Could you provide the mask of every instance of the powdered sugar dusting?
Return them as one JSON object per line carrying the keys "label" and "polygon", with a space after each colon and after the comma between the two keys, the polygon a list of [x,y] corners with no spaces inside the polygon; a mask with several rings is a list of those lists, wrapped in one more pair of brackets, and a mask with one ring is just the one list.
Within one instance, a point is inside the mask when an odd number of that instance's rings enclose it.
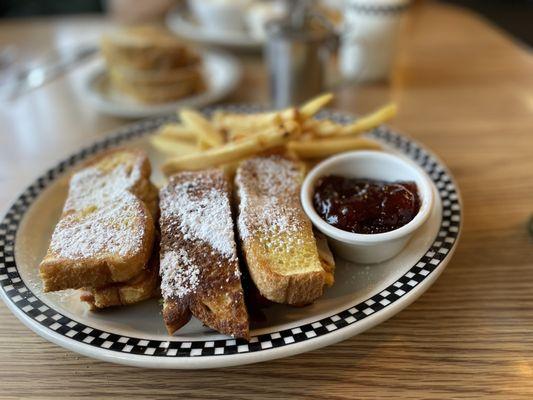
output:
{"label": "powdered sugar dusting", "polygon": [[[237,173],[236,180],[240,202],[238,223],[240,238],[245,240],[259,230],[271,237],[283,232],[287,233],[296,232],[301,229],[302,212],[299,202],[299,194],[301,178],[301,172],[296,163],[280,156],[275,155],[266,157],[256,157],[243,162]],[[288,234],[284,241],[289,245],[291,240],[301,240]]]}
{"label": "powdered sugar dusting", "polygon": [[[123,161],[104,171],[98,164],[80,170],[72,176],[69,183],[69,194],[63,210],[63,214],[53,233],[50,248],[51,252],[58,257],[74,259],[115,255],[123,256],[137,252],[143,245],[144,221],[140,221],[141,216],[140,201],[130,190],[141,178],[140,168],[135,165],[128,169]],[[115,157],[119,158],[120,154],[114,153],[101,161],[102,163]]]}
{"label": "powdered sugar dusting", "polygon": [[135,206],[138,201],[131,193],[125,192],[114,197],[114,203],[108,203],[84,214],[74,213],[65,215],[59,222],[52,237],[50,248],[57,256],[74,259],[95,256],[104,257],[110,254],[125,256],[132,251],[142,246],[142,236],[124,234],[132,230],[132,226],[138,219],[138,210]]}
{"label": "powdered sugar dusting", "polygon": [[160,191],[161,259],[160,273],[162,278],[161,289],[164,298],[181,298],[195,291],[201,280],[201,271],[221,270],[217,277],[226,276],[226,282],[230,282],[230,275],[240,278],[229,198],[229,187],[221,170],[197,172],[183,172],[171,178],[169,184]]}
{"label": "powdered sugar dusting", "polygon": [[223,256],[229,259],[235,258],[236,250],[228,194],[219,188],[213,187],[214,181],[210,175],[198,175],[195,179],[184,181],[175,185],[169,185],[166,189],[169,193],[161,196],[161,206],[162,212],[173,217],[178,221],[179,227],[185,240],[200,240],[208,244]]}
{"label": "powdered sugar dusting", "polygon": [[160,272],[162,277],[161,286],[161,291],[164,299],[173,297],[182,298],[195,290],[200,280],[200,269],[190,259],[185,249],[181,248],[176,251],[172,250],[165,252],[160,263]]}
{"label": "powdered sugar dusting", "polygon": [[126,191],[130,191],[136,183],[141,179],[140,170],[135,167],[128,173],[128,170],[124,164],[120,164],[110,171],[103,171],[96,166],[94,166],[83,169],[72,176],[69,185],[69,195],[65,205],[64,210],[79,210],[91,205],[98,204],[98,202],[103,202],[112,201],[116,196],[120,195]]}

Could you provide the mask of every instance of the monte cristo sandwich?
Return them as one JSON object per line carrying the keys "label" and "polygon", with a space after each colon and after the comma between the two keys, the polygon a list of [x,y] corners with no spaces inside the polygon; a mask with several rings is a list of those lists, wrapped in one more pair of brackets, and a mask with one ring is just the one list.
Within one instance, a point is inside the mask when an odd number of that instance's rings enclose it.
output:
{"label": "monte cristo sandwich", "polygon": [[227,335],[249,339],[249,321],[241,281],[230,203],[230,185],[222,170],[212,169],[192,172],[182,172],[170,177],[169,182],[160,192],[160,218],[161,240],[160,259],[161,291],[163,299],[163,318],[169,333],[173,334],[190,320],[192,314],[207,326]]}
{"label": "monte cristo sandwich", "polygon": [[254,157],[242,162],[236,172],[237,197],[239,201],[238,230],[246,263],[251,277],[261,294],[271,301],[299,306],[309,304],[322,295],[324,286],[333,284],[333,261],[326,262],[320,257],[311,223],[300,205],[299,194],[305,168],[302,163],[283,156],[274,154]]}
{"label": "monte cristo sandwich", "polygon": [[157,275],[152,271],[158,266],[150,263],[156,232],[154,220],[158,217],[157,190],[149,180],[151,169],[149,161],[145,154],[139,150],[117,149],[106,153],[87,162],[70,177],[68,194],[61,217],[54,230],[48,250],[40,265],[40,273],[46,292],[68,289],[84,289],[82,299],[90,303],[92,308],[102,308],[114,305],[131,304],[151,296],[157,287]]}

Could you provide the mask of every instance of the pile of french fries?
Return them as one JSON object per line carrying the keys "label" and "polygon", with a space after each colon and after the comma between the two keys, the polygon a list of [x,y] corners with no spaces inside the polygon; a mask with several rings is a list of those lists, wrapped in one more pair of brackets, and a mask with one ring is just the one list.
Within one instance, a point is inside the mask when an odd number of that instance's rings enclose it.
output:
{"label": "pile of french fries", "polygon": [[222,111],[215,112],[210,119],[195,110],[182,109],[178,115],[181,122],[164,125],[151,139],[152,146],[171,156],[163,165],[163,171],[167,176],[183,170],[198,170],[213,167],[230,167],[241,160],[273,148],[285,147],[287,152],[303,160],[313,160],[323,158],[343,151],[363,149],[380,149],[379,143],[359,135],[370,130],[395,116],[397,111],[396,104],[390,104],[349,124],[344,125],[328,120],[315,119],[314,116],[333,99],[333,94],[327,93],[314,98],[300,107],[293,107],[278,111],[244,114]]}

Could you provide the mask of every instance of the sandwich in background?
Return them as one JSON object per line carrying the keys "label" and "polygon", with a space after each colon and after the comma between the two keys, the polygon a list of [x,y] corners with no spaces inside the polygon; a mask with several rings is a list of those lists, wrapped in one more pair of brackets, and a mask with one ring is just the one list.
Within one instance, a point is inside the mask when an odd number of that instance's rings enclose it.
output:
{"label": "sandwich in background", "polygon": [[153,104],[174,101],[201,91],[204,87],[201,60],[199,55],[170,33],[164,29],[156,26],[138,26],[124,29],[121,31],[103,36],[101,43],[101,50],[106,62],[109,82],[111,89],[117,92],[130,97],[140,102]]}
{"label": "sandwich in background", "polygon": [[190,320],[192,314],[209,327],[221,333],[242,338],[249,339],[249,324],[247,310],[245,304],[238,261],[230,203],[230,185],[222,170],[213,169],[195,172],[184,172],[171,176],[167,185],[160,190],[160,218],[161,240],[160,259],[161,291],[164,303],[163,308],[163,318],[169,333],[173,334]]}

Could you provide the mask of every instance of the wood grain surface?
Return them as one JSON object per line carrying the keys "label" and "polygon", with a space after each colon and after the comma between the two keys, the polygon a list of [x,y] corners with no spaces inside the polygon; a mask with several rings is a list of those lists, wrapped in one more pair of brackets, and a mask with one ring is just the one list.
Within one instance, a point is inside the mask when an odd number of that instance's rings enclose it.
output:
{"label": "wood grain surface", "polygon": [[[171,371],[135,369],[96,361],[65,350],[38,337],[14,317],[4,305],[0,303],[0,398],[172,398],[269,399],[302,398],[312,399],[377,398],[470,398],[533,399],[533,238],[527,233],[526,222],[533,211],[533,60],[531,54],[488,23],[462,10],[424,2],[412,11],[402,39],[403,45],[392,83],[340,88],[336,107],[351,112],[365,112],[392,98],[399,103],[401,113],[392,125],[433,149],[452,170],[461,188],[464,205],[464,228],[456,255],[438,281],[415,303],[388,321],[363,334],[336,345],[286,359],[235,368],[201,371]],[[0,109],[0,208],[4,210],[17,193],[44,169],[111,128],[125,123],[121,120],[99,115],[87,107],[79,91],[80,70]],[[94,17],[1,22],[0,43],[15,43],[23,57],[61,42],[96,35],[109,23]],[[263,100],[267,98],[265,76],[254,56],[245,56],[245,81],[230,101]]]}

